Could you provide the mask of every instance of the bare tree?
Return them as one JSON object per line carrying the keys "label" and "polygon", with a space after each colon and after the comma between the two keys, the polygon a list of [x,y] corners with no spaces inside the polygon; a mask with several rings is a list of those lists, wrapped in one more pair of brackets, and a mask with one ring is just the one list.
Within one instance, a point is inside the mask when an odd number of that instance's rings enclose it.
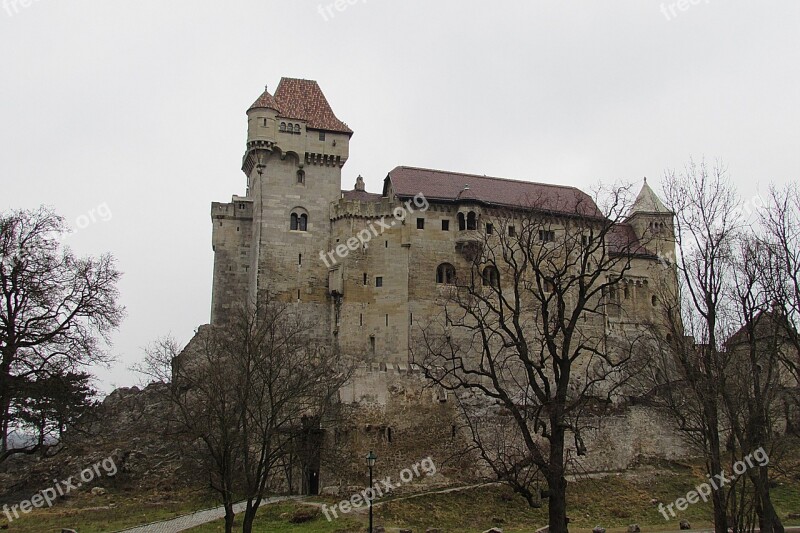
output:
{"label": "bare tree", "polygon": [[275,491],[291,490],[291,480],[285,479],[287,461],[299,457],[302,461],[304,448],[315,443],[305,442],[306,437],[336,399],[340,388],[351,375],[352,365],[341,358],[339,354],[311,337],[312,328],[291,305],[272,301],[240,307],[225,325],[204,327],[178,356],[177,345],[169,339],[160,340],[148,349],[144,365],[139,370],[160,381],[168,380],[171,368],[171,396],[179,433],[184,440],[197,443],[213,489],[220,495],[226,510],[226,532],[232,531],[234,523],[233,505],[238,495],[246,502],[241,530],[249,533],[262,500]]}
{"label": "bare tree", "polygon": [[648,381],[654,403],[666,408],[687,440],[705,456],[707,473],[713,481],[724,478],[726,464],[731,467],[758,448],[770,451],[770,464],[749,468],[747,476],[736,476],[712,492],[715,531],[721,533],[753,530],[756,517],[763,531],[782,531],[783,527],[772,506],[769,491],[769,473],[778,461],[780,437],[773,431],[781,417],[781,407],[784,400],[782,358],[785,335],[781,332],[784,312],[776,306],[773,287],[782,276],[772,248],[759,233],[760,227],[747,227],[741,216],[738,196],[728,184],[727,171],[720,163],[714,167],[690,162],[683,173],[667,172],[664,183],[667,204],[676,214],[677,256],[665,259],[675,263],[679,281],[678,292],[665,286],[663,300],[675,303],[664,307],[664,316],[659,327],[653,329],[656,340],[653,361],[638,377],[641,382]]}
{"label": "bare tree", "polygon": [[[769,250],[778,265],[770,274],[769,285],[775,306],[784,310],[784,334],[789,348],[783,352],[783,362],[793,379],[796,392],[800,392],[800,338],[800,189],[795,183],[782,190],[773,187],[771,194],[771,200],[767,209],[762,212],[761,221],[766,233],[764,238],[767,242]],[[796,435],[800,435],[800,394],[794,394],[789,397],[790,404],[787,413],[787,423],[789,430]]]}
{"label": "bare tree", "polygon": [[753,518],[757,517],[760,531],[767,533],[782,533],[784,528],[774,508],[770,493],[770,472],[779,462],[783,440],[777,429],[782,415],[784,369],[782,363],[786,337],[784,333],[785,318],[783,309],[777,306],[772,296],[773,289],[770,281],[782,270],[770,247],[756,236],[750,235],[739,238],[731,296],[742,328],[725,341],[724,349],[731,356],[726,376],[730,385],[721,390],[729,431],[730,464],[733,465],[755,450],[768,451],[769,463],[755,465],[747,470],[747,476],[738,476],[737,483],[732,485],[728,506],[734,531],[751,531],[756,525]]}
{"label": "bare tree", "polygon": [[[589,421],[611,403],[639,358],[633,357],[636,345],[643,341],[644,333],[622,325],[625,312],[619,305],[620,285],[638,256],[656,262],[625,221],[627,188],[621,187],[608,191],[605,208],[601,211],[591,199],[576,192],[575,198],[561,198],[561,205],[545,204],[544,199],[529,199],[525,209],[492,211],[486,218],[492,230],[467,232],[459,243],[468,270],[440,273],[442,313],[418,330],[414,358],[434,384],[456,393],[481,455],[498,476],[534,505],[533,484],[540,471],[549,489],[549,523],[552,533],[566,532],[566,477],[572,440],[577,456],[587,453],[584,438]],[[505,417],[501,435],[486,432],[486,420],[495,413]],[[610,311],[621,319],[619,331],[609,335],[607,320]]]}
{"label": "bare tree", "polygon": [[[720,165],[710,169],[704,161],[698,165],[691,161],[683,173],[667,172],[663,184],[667,206],[675,213],[677,255],[675,259],[680,285],[679,294],[673,299],[674,305],[664,307],[667,329],[656,332],[663,354],[658,374],[661,396],[684,434],[705,455],[707,472],[713,478],[723,474],[723,436],[726,429],[722,401],[722,391],[729,385],[727,371],[731,355],[722,346],[734,331],[733,311],[726,296],[733,265],[734,241],[739,225],[736,194],[727,184],[726,169]],[[727,489],[723,487],[712,494],[715,529],[718,533],[728,533],[728,519],[726,508]]]}
{"label": "bare tree", "polygon": [[108,334],[119,325],[125,311],[117,304],[117,285],[120,275],[110,254],[98,257],[79,258],[60,245],[60,238],[68,232],[63,219],[46,208],[33,211],[13,211],[0,214],[0,436],[0,462],[17,453],[35,453],[45,446],[44,439],[38,438],[33,445],[10,446],[8,439],[14,417],[11,410],[15,395],[23,392],[25,388],[15,388],[15,384],[29,383],[45,377],[79,370],[87,365],[107,362],[109,357],[102,344],[108,341]]}

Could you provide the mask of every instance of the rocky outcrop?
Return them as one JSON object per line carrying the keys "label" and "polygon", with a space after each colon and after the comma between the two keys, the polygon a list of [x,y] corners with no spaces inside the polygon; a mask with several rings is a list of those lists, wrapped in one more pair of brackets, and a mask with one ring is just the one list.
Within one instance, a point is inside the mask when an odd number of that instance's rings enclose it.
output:
{"label": "rocky outcrop", "polygon": [[164,438],[170,431],[170,406],[167,395],[169,384],[154,383],[143,389],[136,387],[117,389],[106,397],[97,407],[82,418],[79,426],[70,431],[60,443],[50,448],[44,456],[14,456],[0,465],[0,501],[18,500],[54,485],[54,480],[65,481],[72,477],[75,484],[73,490],[90,490],[101,486],[105,489],[124,487],[169,490],[179,485],[193,482],[192,471],[183,464],[180,451],[173,440]]}

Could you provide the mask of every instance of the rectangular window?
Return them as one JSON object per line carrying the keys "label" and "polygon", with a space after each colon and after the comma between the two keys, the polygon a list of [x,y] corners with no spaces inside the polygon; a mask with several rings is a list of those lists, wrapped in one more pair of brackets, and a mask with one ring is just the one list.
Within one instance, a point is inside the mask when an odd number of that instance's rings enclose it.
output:
{"label": "rectangular window", "polygon": [[298,257],[298,265],[302,265],[302,254],[299,254]]}
{"label": "rectangular window", "polygon": [[377,278],[376,276],[375,285],[377,287],[382,287],[383,285],[383,277],[379,276]]}
{"label": "rectangular window", "polygon": [[491,223],[487,223],[486,226],[486,234],[488,235],[492,235],[493,233],[493,224]]}
{"label": "rectangular window", "polygon": [[324,141],[326,140],[326,136],[325,132],[321,132],[323,131],[319,132],[319,139],[320,141]]}
{"label": "rectangular window", "polygon": [[361,313],[360,316],[360,326],[363,326],[363,313]]}
{"label": "rectangular window", "polygon": [[508,235],[512,237],[513,237],[516,235],[516,231],[515,226],[511,225],[509,225],[508,228]]}
{"label": "rectangular window", "polygon": [[389,316],[387,313],[385,316],[385,323],[387,327],[389,324]]}
{"label": "rectangular window", "polygon": [[367,285],[367,273],[363,273],[363,285]]}
{"label": "rectangular window", "polygon": [[442,231],[449,231],[449,220],[446,219],[441,221],[441,227]]}
{"label": "rectangular window", "polygon": [[417,223],[417,229],[421,229],[420,230],[424,229],[425,225],[425,219],[423,218],[417,218],[416,225]]}
{"label": "rectangular window", "polygon": [[555,241],[555,232],[552,230],[539,230],[538,235],[539,233],[539,242],[547,243]]}

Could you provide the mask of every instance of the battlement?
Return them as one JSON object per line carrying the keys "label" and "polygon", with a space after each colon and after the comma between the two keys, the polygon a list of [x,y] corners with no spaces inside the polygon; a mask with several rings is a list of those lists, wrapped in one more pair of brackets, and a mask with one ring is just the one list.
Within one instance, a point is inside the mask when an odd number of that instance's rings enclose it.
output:
{"label": "battlement", "polygon": [[234,196],[230,203],[212,202],[211,211],[211,215],[212,219],[224,219],[247,220],[252,220],[253,216],[253,202],[251,199]]}
{"label": "battlement", "polygon": [[392,211],[398,204],[394,201],[388,198],[381,198],[380,201],[366,201],[343,198],[331,204],[330,220],[336,220],[346,218],[375,218],[388,217],[392,216]]}

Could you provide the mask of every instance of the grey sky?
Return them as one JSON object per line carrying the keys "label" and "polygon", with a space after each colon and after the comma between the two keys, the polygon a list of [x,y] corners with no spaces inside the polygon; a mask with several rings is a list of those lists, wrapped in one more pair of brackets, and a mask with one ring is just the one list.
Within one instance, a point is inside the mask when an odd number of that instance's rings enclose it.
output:
{"label": "grey sky", "polygon": [[[682,167],[690,156],[724,160],[744,199],[800,177],[800,1],[753,2],[731,0],[669,1],[629,0],[477,2],[473,1],[345,0],[337,11],[332,0],[232,1],[5,0],[0,7],[0,209],[50,204],[81,228],[69,241],[81,253],[113,252],[125,274],[120,289],[129,316],[114,338],[118,362],[109,370],[97,370],[104,390],[138,381],[127,368],[141,357],[141,346],[167,332],[186,342],[198,325],[209,321],[212,266],[210,204],[244,192],[245,178],[239,169],[246,133],[246,110],[267,84],[274,90],[281,76],[317,79],[339,118],[355,130],[342,185],[348,189],[361,173],[370,191],[379,191],[386,172],[401,164],[574,185],[588,190],[600,180],[638,180],[647,175],[657,191],[664,169]],[[107,205],[111,218],[98,216]]]}

